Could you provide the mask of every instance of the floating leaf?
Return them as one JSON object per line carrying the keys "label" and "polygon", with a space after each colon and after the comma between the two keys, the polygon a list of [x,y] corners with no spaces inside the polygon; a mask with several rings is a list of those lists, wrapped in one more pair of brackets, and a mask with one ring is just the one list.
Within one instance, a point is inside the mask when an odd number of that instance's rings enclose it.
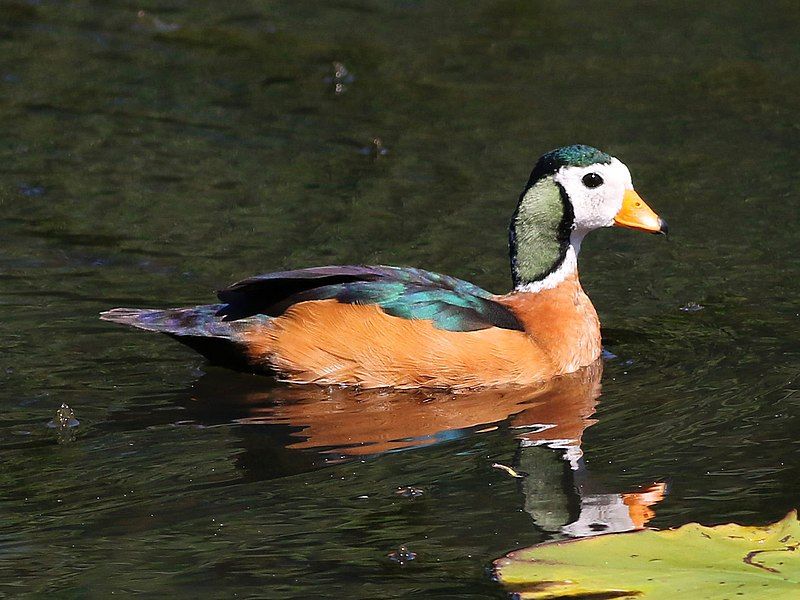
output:
{"label": "floating leaf", "polygon": [[800,599],[800,526],[796,511],[792,511],[783,520],[765,527],[746,527],[734,524],[706,527],[692,523],[673,530],[659,531],[647,530],[627,533],[603,535],[577,540],[550,542],[513,552],[494,562],[499,580],[516,593],[520,599],[595,598],[634,598],[646,600],[672,600],[679,597],[712,600],[744,598]]}

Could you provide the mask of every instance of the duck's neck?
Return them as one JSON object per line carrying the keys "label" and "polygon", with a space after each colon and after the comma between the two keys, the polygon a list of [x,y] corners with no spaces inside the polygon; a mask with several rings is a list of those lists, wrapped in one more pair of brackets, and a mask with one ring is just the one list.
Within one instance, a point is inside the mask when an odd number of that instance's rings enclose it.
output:
{"label": "duck's neck", "polygon": [[574,231],[563,253],[559,252],[545,268],[538,270],[532,277],[525,277],[524,272],[519,274],[514,270],[512,257],[512,272],[514,272],[514,291],[535,293],[554,288],[567,279],[578,275],[578,253],[580,252],[583,236],[578,236]]}
{"label": "duck's neck", "polygon": [[546,177],[529,185],[523,193],[511,221],[509,232],[509,245],[512,274],[515,291],[534,292],[553,288],[577,271],[577,257],[583,236],[574,229],[574,212],[563,188],[551,177]]}
{"label": "duck's neck", "polygon": [[519,292],[535,293],[556,287],[567,279],[573,276],[577,277],[577,257],[580,246],[579,240],[576,244],[569,243],[564,254],[558,257],[547,270],[540,274],[538,278],[531,280],[520,279],[514,282],[514,291]]}

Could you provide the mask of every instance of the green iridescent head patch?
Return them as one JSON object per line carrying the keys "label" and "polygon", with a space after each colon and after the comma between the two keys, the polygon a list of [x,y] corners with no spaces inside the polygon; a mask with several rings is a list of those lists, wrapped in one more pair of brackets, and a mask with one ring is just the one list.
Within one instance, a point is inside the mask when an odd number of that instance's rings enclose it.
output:
{"label": "green iridescent head patch", "polygon": [[545,176],[554,174],[564,166],[579,167],[584,167],[596,164],[609,164],[613,157],[593,147],[585,145],[576,144],[555,149],[543,155],[538,161],[531,174],[528,187]]}

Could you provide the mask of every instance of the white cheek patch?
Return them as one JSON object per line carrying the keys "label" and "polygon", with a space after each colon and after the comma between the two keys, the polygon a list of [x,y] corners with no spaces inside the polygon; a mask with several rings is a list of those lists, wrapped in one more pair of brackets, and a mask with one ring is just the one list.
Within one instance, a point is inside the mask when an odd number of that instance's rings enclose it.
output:
{"label": "white cheek patch", "polygon": [[[576,232],[583,234],[595,229],[612,225],[615,217],[622,205],[623,196],[626,189],[633,189],[630,173],[627,167],[614,157],[611,162],[606,164],[600,163],[586,167],[562,167],[553,177],[565,190],[574,210]],[[595,173],[603,179],[603,183],[595,188],[586,187],[582,178],[589,173]]]}

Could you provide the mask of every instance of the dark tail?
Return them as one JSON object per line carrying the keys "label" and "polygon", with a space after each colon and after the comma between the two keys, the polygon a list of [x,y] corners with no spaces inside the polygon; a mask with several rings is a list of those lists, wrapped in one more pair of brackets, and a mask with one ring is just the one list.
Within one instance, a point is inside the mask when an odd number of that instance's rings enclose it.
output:
{"label": "dark tail", "polygon": [[251,324],[245,320],[237,321],[223,321],[216,313],[226,305],[220,304],[184,308],[154,309],[116,308],[99,314],[102,320],[118,323],[149,331],[164,333],[195,350],[212,362],[234,368],[251,370],[252,366],[249,360],[246,346],[242,338],[242,332]]}

